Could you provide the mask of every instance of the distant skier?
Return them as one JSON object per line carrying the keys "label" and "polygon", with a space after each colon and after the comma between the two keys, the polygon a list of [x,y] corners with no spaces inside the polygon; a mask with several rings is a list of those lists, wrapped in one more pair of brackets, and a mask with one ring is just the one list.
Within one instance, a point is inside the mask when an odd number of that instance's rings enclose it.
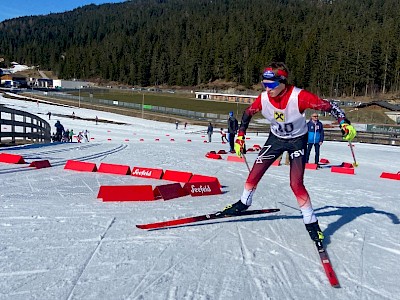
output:
{"label": "distant skier", "polygon": [[89,142],[89,138],[88,134],[89,136],[89,132],[87,129],[84,131],[84,135],[86,142]]}
{"label": "distant skier", "polygon": [[83,139],[84,138],[82,132],[79,132],[77,138],[78,143],[82,143],[81,142]]}
{"label": "distant skier", "polygon": [[221,140],[223,144],[225,142],[223,141],[228,142],[227,138],[226,137],[226,133],[222,127],[220,130],[221,136]]}

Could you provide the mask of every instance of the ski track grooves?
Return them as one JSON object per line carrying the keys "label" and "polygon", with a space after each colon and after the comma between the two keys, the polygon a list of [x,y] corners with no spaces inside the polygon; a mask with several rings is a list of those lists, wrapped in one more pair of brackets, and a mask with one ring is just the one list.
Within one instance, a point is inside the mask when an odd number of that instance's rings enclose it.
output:
{"label": "ski track grooves", "polygon": [[262,297],[262,299],[266,299],[265,298],[269,299],[269,297],[266,291],[263,291],[263,289],[261,281],[255,276],[256,274],[253,269],[253,265],[251,267],[252,257],[251,251],[247,248],[243,238],[243,235],[241,229],[239,225],[236,225],[237,230],[239,239],[243,262],[248,269],[250,274],[249,274],[253,279],[258,290],[258,295],[252,295],[251,299],[261,299],[258,297]]}
{"label": "ski track grooves", "polygon": [[[68,160],[77,160],[84,161],[98,158],[119,152],[127,148],[129,146],[127,145],[122,144],[112,149],[92,154],[84,156],[74,158],[70,159],[65,159],[54,162],[51,163],[52,167],[64,165]],[[27,166],[22,166],[24,167],[13,168],[2,170],[0,170],[0,175],[3,174],[14,173],[18,172],[27,171],[37,170],[36,168],[32,168]]]}
{"label": "ski track grooves", "polygon": [[[183,263],[187,258],[192,256],[195,255],[190,252],[188,254],[183,257],[184,258],[177,260],[179,261],[170,266],[163,272],[158,276],[151,282],[146,286],[144,286],[142,290],[136,295],[135,295],[138,290],[148,276],[154,268],[157,261],[155,263],[136,287],[126,298],[127,299],[136,299],[140,297],[145,292],[149,289],[156,283],[164,276],[167,274],[177,266]],[[194,248],[198,249],[211,241],[217,237],[222,230],[223,228],[221,227],[216,230],[211,236],[204,240],[197,246]],[[160,253],[159,258],[160,258],[166,249],[165,249]]]}
{"label": "ski track grooves", "polygon": [[76,279],[73,283],[73,285],[68,295],[67,300],[68,300],[72,299],[75,289],[80,280],[80,279],[90,263],[98,252],[103,241],[108,231],[114,223],[117,217],[113,217],[108,224],[105,230],[101,236],[100,234],[100,239],[97,244],[94,250],[86,261],[79,273]]}

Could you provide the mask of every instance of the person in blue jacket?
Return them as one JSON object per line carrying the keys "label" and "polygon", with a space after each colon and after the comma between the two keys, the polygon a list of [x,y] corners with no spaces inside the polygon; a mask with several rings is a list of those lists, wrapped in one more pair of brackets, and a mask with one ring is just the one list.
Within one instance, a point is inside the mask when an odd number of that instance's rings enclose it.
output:
{"label": "person in blue jacket", "polygon": [[313,113],[310,120],[307,124],[308,128],[308,133],[307,150],[306,161],[308,164],[309,160],[310,154],[313,145],[315,149],[315,164],[318,164],[319,160],[320,152],[320,147],[322,144],[324,140],[324,132],[323,125],[318,119],[318,115],[317,113]]}

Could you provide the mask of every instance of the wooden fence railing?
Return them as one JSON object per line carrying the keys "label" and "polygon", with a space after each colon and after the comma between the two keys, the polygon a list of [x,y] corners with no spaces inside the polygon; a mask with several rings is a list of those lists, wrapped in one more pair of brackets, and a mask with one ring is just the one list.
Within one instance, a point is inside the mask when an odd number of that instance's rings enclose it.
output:
{"label": "wooden fence railing", "polygon": [[15,144],[17,140],[20,141],[36,143],[51,142],[51,128],[48,122],[37,116],[26,112],[5,107],[0,104],[0,144],[5,142]]}

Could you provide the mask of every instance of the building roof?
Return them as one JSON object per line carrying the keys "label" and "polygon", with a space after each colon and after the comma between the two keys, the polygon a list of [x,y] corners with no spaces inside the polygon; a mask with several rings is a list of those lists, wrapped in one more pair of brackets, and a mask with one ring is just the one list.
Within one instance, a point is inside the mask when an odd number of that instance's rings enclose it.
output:
{"label": "building roof", "polygon": [[236,97],[254,98],[257,98],[258,96],[251,95],[237,94],[220,93],[208,92],[195,92],[196,95],[202,95],[219,96]]}

